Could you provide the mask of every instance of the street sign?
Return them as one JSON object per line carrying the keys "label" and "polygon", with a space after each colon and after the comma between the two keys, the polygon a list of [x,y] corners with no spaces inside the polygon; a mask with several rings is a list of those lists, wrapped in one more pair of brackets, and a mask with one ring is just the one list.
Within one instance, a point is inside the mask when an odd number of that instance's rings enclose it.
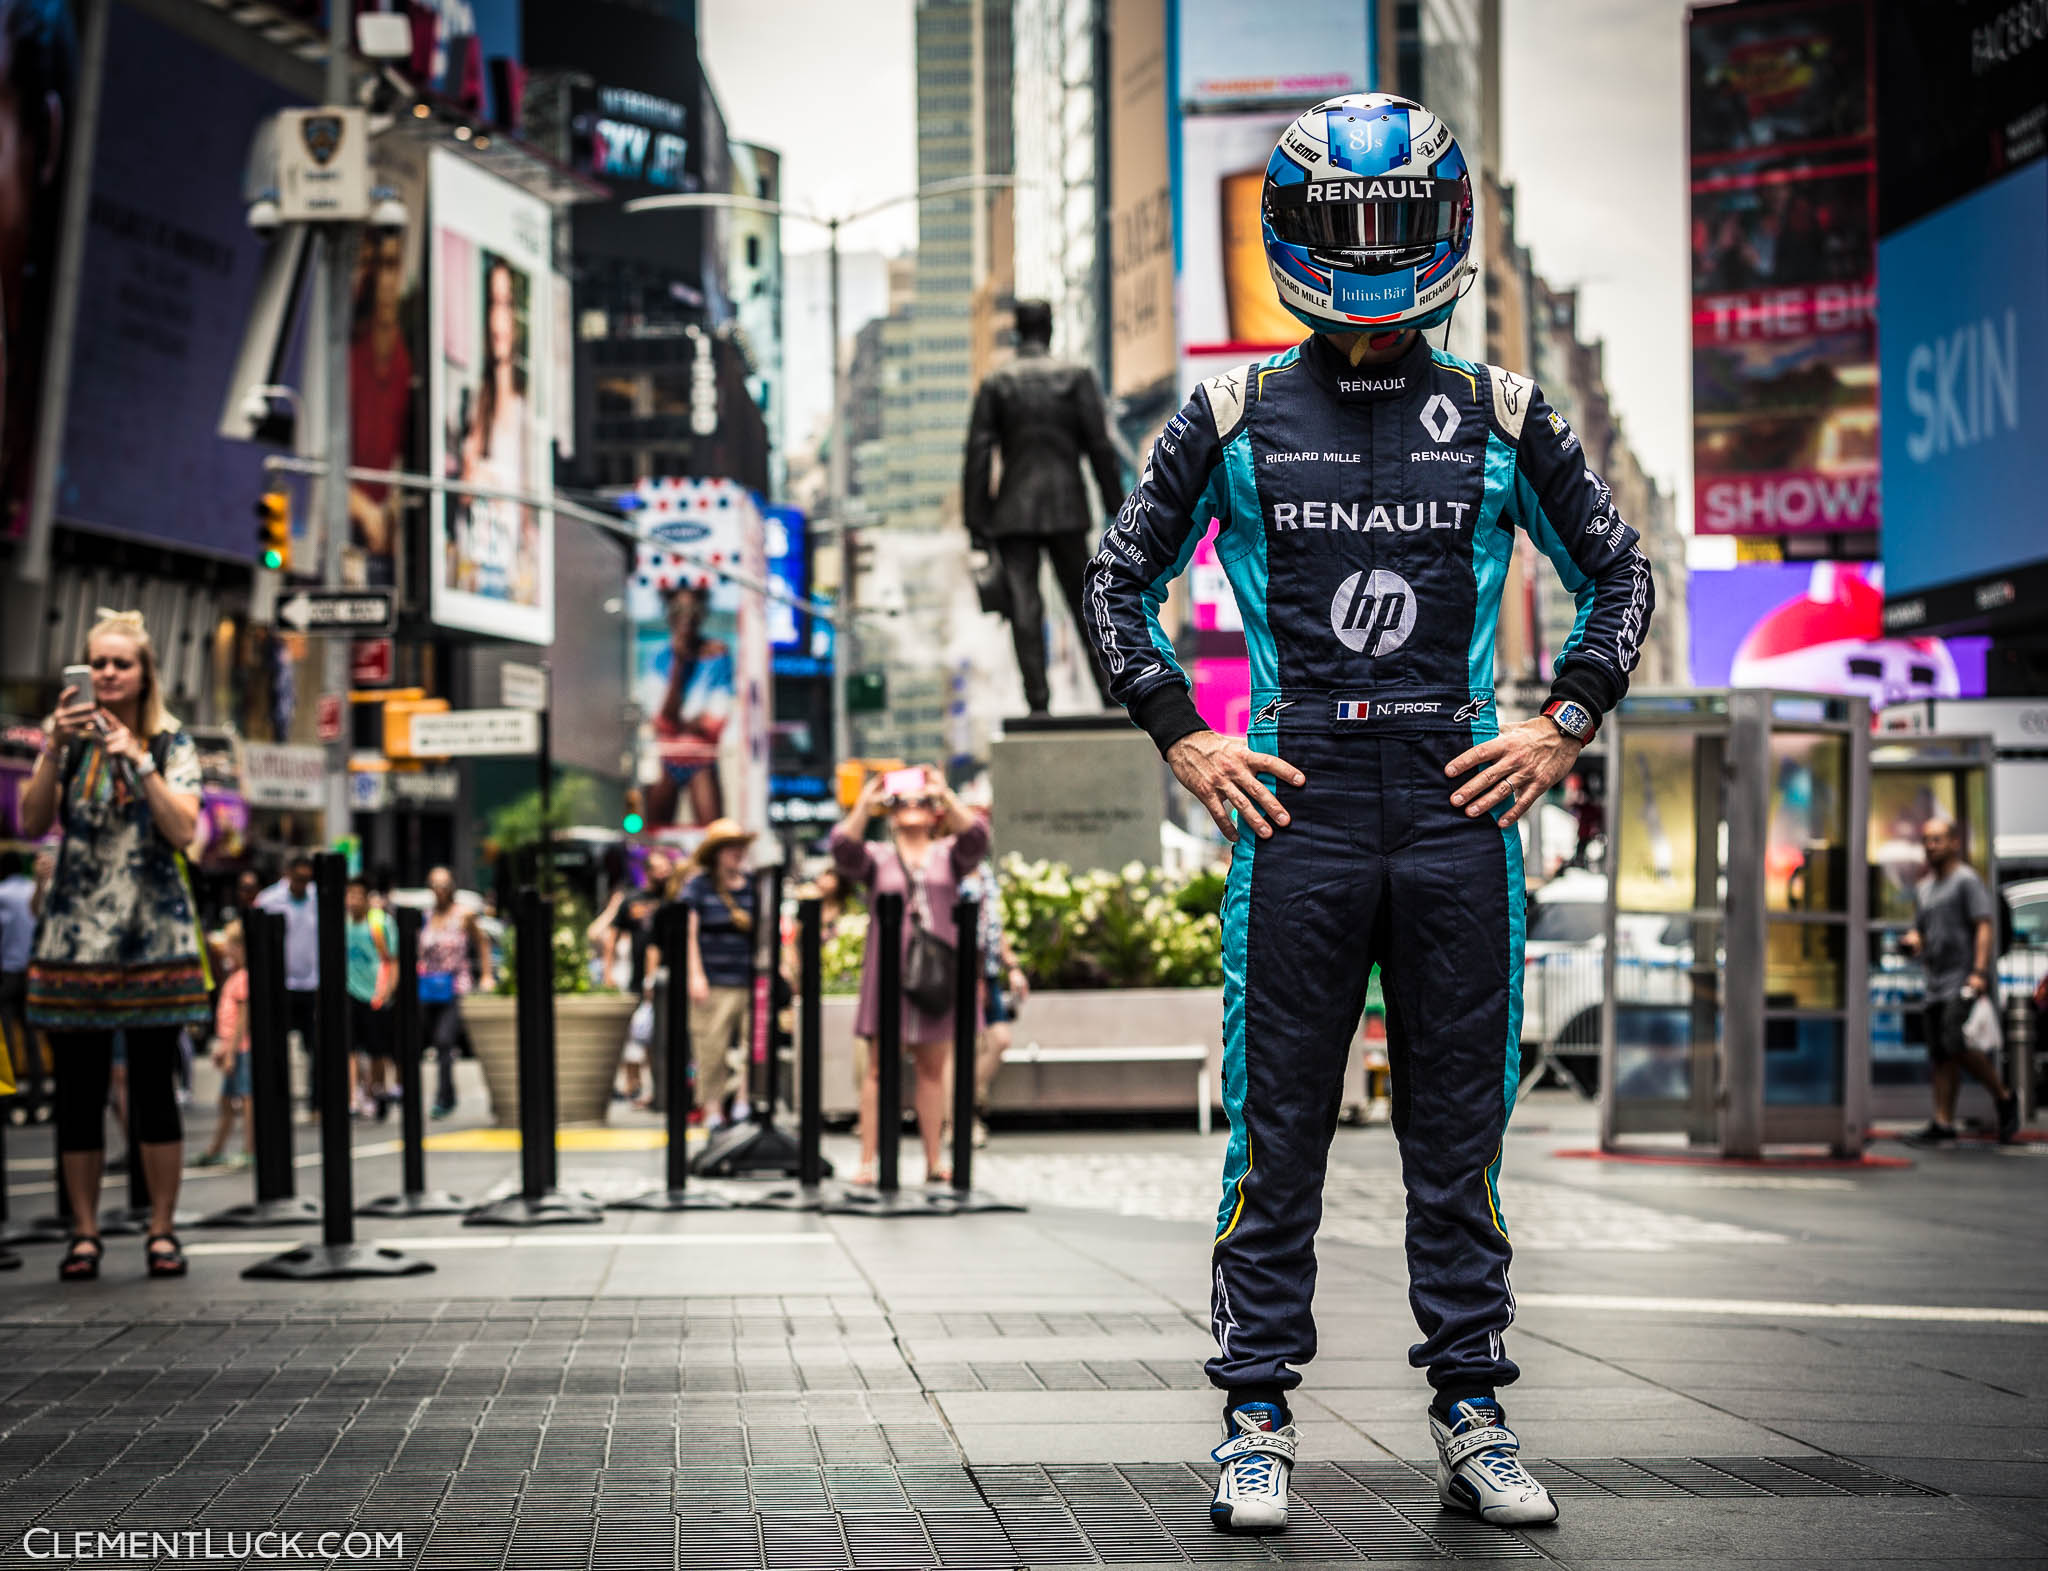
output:
{"label": "street sign", "polygon": [[371,214],[367,114],[359,107],[322,107],[281,110],[276,117],[275,138],[278,212],[283,223],[363,220]]}
{"label": "street sign", "polygon": [[395,628],[395,594],[391,589],[351,589],[317,588],[296,590],[277,604],[276,621],[296,632],[314,634],[386,635]]}
{"label": "street sign", "polygon": [[303,744],[270,744],[245,742],[242,747],[243,798],[252,807],[285,809],[322,808],[326,801],[327,765],[324,749]]}
{"label": "street sign", "polygon": [[349,777],[349,794],[351,810],[366,813],[382,812],[389,802],[389,773],[381,771],[352,771]]}
{"label": "street sign", "polygon": [[394,644],[389,636],[354,641],[351,646],[350,678],[352,686],[366,688],[387,686],[392,680]]}
{"label": "street sign", "polygon": [[317,733],[322,742],[337,741],[343,734],[344,701],[340,694],[321,694],[318,700],[317,713]]}
{"label": "street sign", "polygon": [[427,804],[452,805],[459,799],[460,776],[452,769],[429,769],[413,771],[393,771],[387,776],[392,798],[399,803],[413,805]]}
{"label": "street sign", "polygon": [[540,716],[535,710],[504,708],[492,710],[452,711],[411,716],[410,754],[417,757],[522,756],[537,754],[540,744]]}
{"label": "street sign", "polygon": [[542,667],[519,662],[507,661],[500,666],[500,699],[505,708],[539,711],[548,708],[549,691],[548,674]]}

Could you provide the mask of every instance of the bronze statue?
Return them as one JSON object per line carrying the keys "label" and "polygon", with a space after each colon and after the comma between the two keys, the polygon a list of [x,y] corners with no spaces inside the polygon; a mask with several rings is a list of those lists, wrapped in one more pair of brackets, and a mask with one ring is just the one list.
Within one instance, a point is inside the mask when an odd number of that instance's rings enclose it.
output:
{"label": "bronze statue", "polygon": [[[1122,478],[1098,383],[1091,369],[1057,360],[1049,352],[1053,316],[1048,302],[1025,300],[1015,306],[1018,358],[989,376],[977,392],[967,440],[963,486],[965,523],[974,547],[989,552],[1002,607],[1011,624],[1017,661],[1032,715],[1048,713],[1044,609],[1039,586],[1041,553],[1049,555],[1061,590],[1090,656],[1090,669],[1105,709],[1110,705],[1106,680],[1083,628],[1083,578],[1095,528],[1079,466],[1085,458],[1106,511],[1113,515],[1123,502]],[[1001,451],[1000,487],[990,494],[991,457]]]}

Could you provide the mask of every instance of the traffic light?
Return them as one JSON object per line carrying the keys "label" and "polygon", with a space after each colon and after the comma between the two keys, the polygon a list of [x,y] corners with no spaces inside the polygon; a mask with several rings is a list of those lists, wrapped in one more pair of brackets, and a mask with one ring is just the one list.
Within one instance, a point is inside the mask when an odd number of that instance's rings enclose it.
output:
{"label": "traffic light", "polygon": [[291,560],[291,496],[281,489],[264,492],[255,508],[258,523],[259,562],[262,567],[275,571],[289,571]]}
{"label": "traffic light", "polygon": [[642,803],[641,794],[637,788],[628,788],[625,794],[625,810],[621,823],[623,833],[630,835],[636,835],[642,832],[645,827],[645,822],[642,812]]}

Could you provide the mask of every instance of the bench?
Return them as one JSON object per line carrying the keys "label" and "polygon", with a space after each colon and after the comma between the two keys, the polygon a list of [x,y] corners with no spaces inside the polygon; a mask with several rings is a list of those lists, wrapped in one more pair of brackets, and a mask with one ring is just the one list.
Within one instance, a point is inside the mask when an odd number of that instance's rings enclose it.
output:
{"label": "bench", "polygon": [[1058,1065],[1092,1063],[1158,1063],[1179,1062],[1196,1064],[1197,1123],[1200,1134],[1209,1135],[1212,1125],[1211,1079],[1208,1067],[1210,1049],[1204,1044],[1088,1046],[1046,1046],[1036,1041],[1010,1046],[1003,1055],[1003,1063]]}

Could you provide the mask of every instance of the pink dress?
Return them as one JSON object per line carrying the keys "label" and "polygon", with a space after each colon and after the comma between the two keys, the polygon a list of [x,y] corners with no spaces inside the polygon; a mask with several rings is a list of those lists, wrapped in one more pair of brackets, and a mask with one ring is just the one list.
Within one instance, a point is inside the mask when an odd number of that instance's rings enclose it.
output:
{"label": "pink dress", "polygon": [[[932,931],[944,941],[958,945],[952,909],[962,880],[978,866],[987,854],[989,839],[986,825],[976,822],[955,836],[931,843],[921,870]],[[829,841],[840,876],[868,890],[871,911],[875,894],[895,892],[904,896],[903,942],[906,949],[913,925],[911,915],[913,903],[902,862],[890,845],[854,839],[835,827]],[[903,1007],[903,1041],[906,1045],[953,1041],[953,1010],[936,1017],[923,1014],[906,1001]],[[874,949],[870,947],[864,957],[854,1034],[875,1037],[879,1015]]]}

